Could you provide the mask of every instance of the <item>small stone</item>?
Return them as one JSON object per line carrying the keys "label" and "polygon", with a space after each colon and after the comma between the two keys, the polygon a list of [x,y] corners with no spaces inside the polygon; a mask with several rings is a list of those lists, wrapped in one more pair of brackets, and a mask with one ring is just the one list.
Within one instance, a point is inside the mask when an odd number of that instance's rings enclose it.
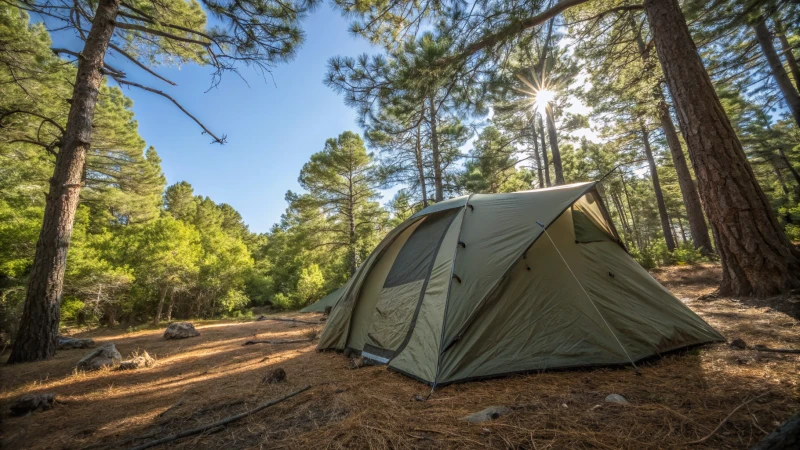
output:
{"label": "small stone", "polygon": [[83,371],[91,371],[114,366],[121,361],[121,356],[113,343],[106,343],[86,355],[77,363],[76,368]]}
{"label": "small stone", "polygon": [[629,404],[629,402],[622,395],[616,394],[610,394],[605,398],[605,402],[621,404]]}
{"label": "small stone", "polygon": [[39,410],[47,410],[52,408],[55,404],[55,394],[51,393],[45,393],[41,394],[27,394],[17,399],[10,407],[12,416],[21,416]]}
{"label": "small stone", "polygon": [[510,408],[503,406],[490,406],[490,407],[462,418],[462,420],[475,424],[498,419],[500,417],[511,412]]}
{"label": "small stone", "polygon": [[261,315],[255,320],[258,321],[263,321],[267,320],[267,317],[263,315]]}
{"label": "small stone", "polygon": [[482,428],[481,434],[486,435],[491,434],[491,431],[487,428]]}
{"label": "small stone", "polygon": [[169,324],[167,328],[164,333],[164,339],[183,339],[193,337],[201,335],[195,328],[193,324],[189,322],[175,322],[170,324]]}
{"label": "small stone", "polygon": [[117,368],[117,370],[132,370],[152,367],[155,363],[155,359],[150,356],[145,350],[142,354],[135,357],[129,360],[121,362]]}
{"label": "small stone", "polygon": [[566,403],[562,403],[561,406],[563,408],[568,408],[568,405]]}
{"label": "small stone", "polygon": [[733,340],[728,344],[731,348],[742,349],[746,349],[747,345],[745,341],[740,338],[737,338]]}
{"label": "small stone", "polygon": [[268,374],[262,379],[262,383],[267,384],[274,384],[282,382],[286,379],[286,373],[284,369],[280,368],[275,368],[272,372]]}
{"label": "small stone", "polygon": [[350,359],[349,368],[352,369],[358,369],[365,366],[366,364],[365,359],[362,357],[355,357],[357,358],[352,358]]}
{"label": "small stone", "polygon": [[57,348],[58,350],[77,349],[81,349],[93,347],[95,343],[92,339],[84,338],[73,338],[65,336],[59,335]]}
{"label": "small stone", "polygon": [[335,393],[338,394],[345,392],[345,389],[339,388],[335,390]]}
{"label": "small stone", "polygon": [[423,396],[419,395],[415,395],[413,398],[414,401],[422,402],[426,400],[425,399]]}

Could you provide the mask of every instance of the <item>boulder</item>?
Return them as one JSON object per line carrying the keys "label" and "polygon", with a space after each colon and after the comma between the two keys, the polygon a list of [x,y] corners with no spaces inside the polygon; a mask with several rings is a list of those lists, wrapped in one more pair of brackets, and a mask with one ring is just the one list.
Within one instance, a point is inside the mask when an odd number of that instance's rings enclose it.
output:
{"label": "boulder", "polygon": [[117,368],[117,370],[132,370],[152,367],[155,363],[155,359],[150,356],[145,350],[143,353],[135,357],[125,361],[121,362]]}
{"label": "boulder", "polygon": [[195,329],[193,324],[189,322],[175,322],[170,324],[169,324],[163,335],[165,339],[183,339],[198,336],[201,334]]}
{"label": "boulder", "polygon": [[621,395],[617,394],[610,394],[605,398],[605,402],[621,404],[629,404],[629,403],[626,398]]}
{"label": "boulder", "polygon": [[500,417],[511,412],[510,408],[503,406],[490,406],[490,407],[462,418],[462,420],[475,424],[498,419]]}
{"label": "boulder", "polygon": [[262,383],[269,384],[273,384],[283,382],[286,378],[286,373],[284,369],[280,368],[276,368],[271,372],[266,375],[262,380]]}
{"label": "boulder", "polygon": [[77,364],[76,369],[86,371],[98,370],[105,367],[113,367],[121,361],[121,356],[113,343],[105,343],[91,352],[85,355]]}
{"label": "boulder", "polygon": [[10,407],[12,416],[21,416],[35,411],[40,409],[45,410],[51,409],[55,404],[55,394],[51,393],[44,393],[40,394],[27,394],[17,399]]}
{"label": "boulder", "polygon": [[86,338],[75,338],[59,335],[58,338],[58,343],[57,350],[76,349],[82,349],[87,348],[94,347],[95,343],[92,339]]}

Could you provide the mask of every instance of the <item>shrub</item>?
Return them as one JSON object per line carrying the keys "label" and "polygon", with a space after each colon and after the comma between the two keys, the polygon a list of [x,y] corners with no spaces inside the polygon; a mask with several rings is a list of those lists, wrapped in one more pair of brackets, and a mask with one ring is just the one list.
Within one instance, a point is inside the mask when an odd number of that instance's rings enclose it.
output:
{"label": "shrub", "polygon": [[289,310],[295,308],[295,302],[288,296],[282,293],[278,293],[273,296],[272,301],[272,305],[276,308],[283,310]]}

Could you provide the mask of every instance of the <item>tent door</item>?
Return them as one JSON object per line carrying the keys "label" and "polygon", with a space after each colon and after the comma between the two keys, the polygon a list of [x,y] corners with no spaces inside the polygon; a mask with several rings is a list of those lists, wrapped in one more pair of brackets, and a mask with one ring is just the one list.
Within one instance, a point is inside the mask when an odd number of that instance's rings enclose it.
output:
{"label": "tent door", "polygon": [[452,209],[429,215],[424,220],[409,238],[397,256],[387,277],[374,311],[362,354],[365,357],[380,363],[388,363],[406,344],[414,326],[435,259],[442,241],[452,221],[460,210]]}

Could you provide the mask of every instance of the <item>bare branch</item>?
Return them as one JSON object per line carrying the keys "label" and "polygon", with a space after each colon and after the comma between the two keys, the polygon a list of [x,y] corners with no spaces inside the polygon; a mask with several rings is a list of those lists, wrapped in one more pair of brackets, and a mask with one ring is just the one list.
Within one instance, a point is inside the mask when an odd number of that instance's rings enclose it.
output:
{"label": "bare branch", "polygon": [[204,133],[208,134],[213,137],[215,143],[224,144],[226,140],[226,136],[224,135],[220,138],[213,133],[198,119],[190,113],[178,102],[172,97],[162,91],[133,82],[120,79],[112,76],[113,79],[122,85],[127,85],[135,87],[157,94],[166,98],[174,104],[185,114],[198,124],[204,131]]}

